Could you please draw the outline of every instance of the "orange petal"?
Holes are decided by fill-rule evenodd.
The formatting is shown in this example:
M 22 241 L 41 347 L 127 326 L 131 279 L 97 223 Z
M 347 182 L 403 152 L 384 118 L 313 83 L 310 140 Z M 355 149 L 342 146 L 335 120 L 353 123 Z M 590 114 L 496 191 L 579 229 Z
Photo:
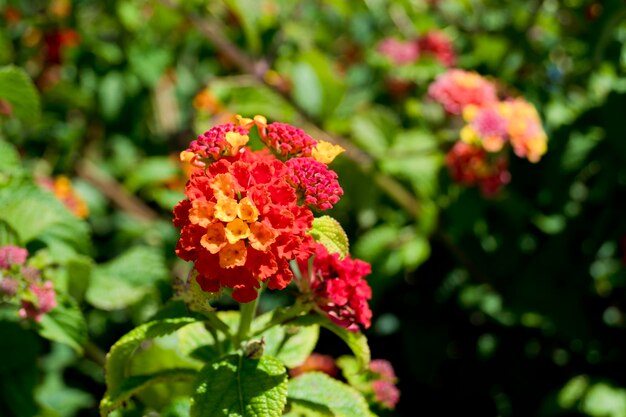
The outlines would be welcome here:
M 235 193 L 235 187 L 236 181 L 234 177 L 229 173 L 222 173 L 216 175 L 210 185 L 211 188 L 214 192 L 216 199 L 223 197 L 233 198 Z
M 249 230 L 248 224 L 239 218 L 237 218 L 227 224 L 225 232 L 227 241 L 232 244 L 248 237 L 250 233 L 250 228 Z
M 263 252 L 267 251 L 270 245 L 275 242 L 278 232 L 270 227 L 264 224 L 259 222 L 255 222 L 250 225 L 250 232 L 249 241 L 251 246 L 255 249 Z
M 244 241 L 240 240 L 233 244 L 226 244 L 223 248 L 219 253 L 219 260 L 221 268 L 231 268 L 244 265 L 246 260 L 247 250 Z
M 214 220 L 214 208 L 215 204 L 210 202 L 194 200 L 192 204 L 192 207 L 189 212 L 189 219 L 192 224 L 195 224 L 207 228 Z
M 222 223 L 217 222 L 210 225 L 207 229 L 206 233 L 202 237 L 200 242 L 203 247 L 213 254 L 218 252 L 227 245 L 227 242 L 225 234 L 225 229 Z

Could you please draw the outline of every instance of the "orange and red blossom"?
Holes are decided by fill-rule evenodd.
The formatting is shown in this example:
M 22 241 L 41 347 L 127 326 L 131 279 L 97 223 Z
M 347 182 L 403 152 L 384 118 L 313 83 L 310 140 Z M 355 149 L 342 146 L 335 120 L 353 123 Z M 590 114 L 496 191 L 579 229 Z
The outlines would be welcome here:
M 174 224 L 182 229 L 176 251 L 178 256 L 187 261 L 193 261 L 198 274 L 196 279 L 204 291 L 216 292 L 225 287 L 233 289 L 232 296 L 235 300 L 244 303 L 254 300 L 262 282 L 268 282 L 268 289 L 283 289 L 291 282 L 293 275 L 287 262 L 296 258 L 307 259 L 311 253 L 312 239 L 306 234 L 312 227 L 313 215 L 308 207 L 298 206 L 295 188 L 288 182 L 289 172 L 285 164 L 267 152 L 259 151 L 253 152 L 245 148 L 233 155 L 224 157 L 208 165 L 205 170 L 194 170 L 186 187 L 187 199 L 179 203 L 174 210 Z
M 315 244 L 315 252 L 310 269 L 307 260 L 300 260 L 299 267 L 303 274 L 302 281 L 298 283 L 302 292 L 309 292 L 317 306 L 334 322 L 352 331 L 357 331 L 360 325 L 366 328 L 370 327 L 372 314 L 367 301 L 372 297 L 371 289 L 364 277 L 372 271 L 369 264 L 358 259 L 353 259 L 349 256 L 341 259 L 338 253 L 330 253 L 322 244 Z
M 65 176 L 61 175 L 54 178 L 41 177 L 36 180 L 40 187 L 53 193 L 57 199 L 63 203 L 75 216 L 83 219 L 89 217 L 89 209 L 86 203 L 73 187 L 70 179 Z
M 521 97 L 503 102 L 503 112 L 508 121 L 507 130 L 510 142 L 516 155 L 520 157 L 525 157 L 531 162 L 538 162 L 543 155 L 547 150 L 547 136 L 544 130 L 538 113 L 534 106 Z

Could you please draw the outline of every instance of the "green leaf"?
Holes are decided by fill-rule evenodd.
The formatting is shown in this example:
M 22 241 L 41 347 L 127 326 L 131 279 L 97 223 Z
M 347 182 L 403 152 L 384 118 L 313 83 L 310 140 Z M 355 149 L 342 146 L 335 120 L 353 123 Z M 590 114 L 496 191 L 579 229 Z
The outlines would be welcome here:
M 383 107 L 375 107 L 354 115 L 351 120 L 351 135 L 355 142 L 365 150 L 373 155 L 377 156 L 377 159 L 383 157 L 394 135 L 398 128 L 399 123 L 396 115 L 389 110 Z
M 6 66 L 0 69 L 0 100 L 7 101 L 11 108 L 11 114 L 24 123 L 31 125 L 35 124 L 40 118 L 41 111 L 40 104 L 40 99 L 35 86 L 29 76 L 23 69 L 13 66 Z
M 242 23 L 242 27 L 250 50 L 254 52 L 258 52 L 260 48 L 259 23 L 259 19 L 262 15 L 262 3 L 255 0 L 226 0 L 226 3 Z
M 320 415 L 329 415 L 337 417 L 360 417 L 373 416 L 363 396 L 353 388 L 320 372 L 310 372 L 299 376 L 289 381 L 288 388 L 288 400 L 296 405 L 315 411 Z
M 349 254 L 349 243 L 347 235 L 338 221 L 330 216 L 325 215 L 314 219 L 312 227 L 309 233 L 315 241 L 325 246 L 329 253 L 339 253 L 340 257 L 343 258 Z
M 196 320 L 192 318 L 176 318 L 153 321 L 139 326 L 128 333 L 121 338 L 112 346 L 110 351 L 107 356 L 107 361 L 105 367 L 105 377 L 107 385 L 107 392 L 114 392 L 118 390 L 126 376 L 126 371 L 128 363 L 134 352 L 140 345 L 144 341 L 169 334 L 177 330 L 182 327 L 195 322 Z
M 208 364 L 200 373 L 195 394 L 192 400 L 191 417 L 198 417 L 236 416 L 245 417 L 276 417 L 281 416 L 286 403 L 287 391 L 287 374 L 284 366 L 278 359 L 268 356 L 263 356 L 259 359 L 252 359 L 239 355 L 231 355 L 221 360 Z
M 153 385 L 165 382 L 186 381 L 191 381 L 197 376 L 197 370 L 186 368 L 173 368 L 146 375 L 136 375 L 130 376 L 123 380 L 116 390 L 107 392 L 101 402 L 101 414 L 106 415 L 111 411 L 120 407 L 123 403 L 147 388 Z
M 130 191 L 135 191 L 145 186 L 153 184 L 158 184 L 177 177 L 180 173 L 179 167 L 175 164 L 173 160 L 167 157 L 151 157 L 145 159 L 139 164 L 135 168 L 129 175 L 126 180 L 125 184 Z M 178 198 L 182 200 L 182 196 Z
M 67 282 L 67 290 L 76 301 L 82 301 L 89 285 L 91 275 L 94 265 L 93 260 L 85 256 L 78 256 L 68 260 L 66 264 Z
M 289 368 L 293 368 L 302 364 L 310 355 L 316 346 L 319 335 L 319 325 L 310 325 L 302 327 L 287 325 L 277 325 L 260 334 L 265 340 L 265 353 L 281 360 L 283 364 Z M 262 328 L 271 322 L 273 311 L 258 317 L 253 324 L 253 328 Z
M 399 227 L 391 224 L 383 224 L 374 228 L 373 228 L 362 235 L 354 247 L 354 252 L 357 257 L 371 261 L 390 251 L 390 250 L 397 242 L 397 238 L 400 233 Z
M 125 85 L 123 75 L 117 71 L 109 71 L 103 78 L 99 85 L 99 102 L 102 116 L 107 120 L 114 120 L 118 115 L 124 103 L 125 93 Z
M 105 310 L 113 310 L 128 307 L 139 301 L 147 294 L 154 293 L 156 289 L 155 284 L 159 281 L 168 279 L 168 272 L 163 257 L 157 249 L 146 247 L 135 247 L 109 262 L 95 267 L 91 279 L 91 283 L 86 294 L 87 301 L 95 307 Z
M 10 245 L 21 246 L 19 242 L 19 238 L 16 232 L 11 227 L 9 224 L 2 220 L 0 220 L 0 246 Z
M 291 322 L 291 324 L 301 326 L 318 325 L 331 331 L 341 338 L 348 346 L 352 351 L 357 359 L 361 369 L 365 369 L 369 364 L 371 357 L 370 349 L 366 337 L 360 332 L 352 332 L 334 323 L 326 317 L 319 315 L 310 315 L 306 316 L 300 317 Z
M 29 181 L 22 179 L 12 179 L 8 184 L 0 188 L 0 219 L 8 224 L 18 235 L 22 243 L 26 244 L 36 239 L 46 243 L 50 246 L 58 245 L 67 246 L 82 253 L 90 247 L 90 242 L 87 224 L 73 215 L 56 199 L 52 193 L 42 190 Z
M 423 196 L 432 196 L 437 190 L 438 174 L 443 162 L 443 153 L 439 151 L 436 137 L 430 131 L 415 129 L 401 132 L 393 139 L 393 144 L 388 150 L 385 158 L 381 158 L 381 166 L 382 170 L 411 182 L 416 190 Z
M 13 145 L 2 140 L 0 140 L 0 173 L 16 169 L 21 167 L 20 157 L 17 151 Z
M 39 333 L 42 337 L 65 344 L 75 349 L 78 353 L 82 353 L 83 347 L 87 340 L 87 327 L 85 319 L 77 304 L 68 297 L 62 297 L 58 295 L 57 298 L 58 305 L 48 313 L 43 315 L 40 322 Z
M 0 410 L 11 416 L 29 417 L 34 416 L 37 409 L 33 395 L 33 391 L 37 383 L 38 376 L 37 363 L 37 357 L 40 350 L 40 339 L 32 332 L 24 330 L 19 323 L 0 321 L 0 334 L 2 338 L 0 345 L 0 356 L 2 360 L 0 364 Z

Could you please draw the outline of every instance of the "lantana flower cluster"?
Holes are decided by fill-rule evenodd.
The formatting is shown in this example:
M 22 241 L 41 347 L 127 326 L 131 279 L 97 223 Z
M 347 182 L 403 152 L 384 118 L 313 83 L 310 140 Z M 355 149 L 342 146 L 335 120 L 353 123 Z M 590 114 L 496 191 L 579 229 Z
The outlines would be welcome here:
M 69 210 L 76 216 L 83 219 L 89 217 L 89 209 L 86 203 L 73 187 L 69 178 L 65 176 L 61 175 L 54 178 L 44 177 L 38 178 L 37 181 L 40 187 L 53 193 L 57 199 L 63 203 L 66 207 Z
M 456 61 L 456 55 L 452 41 L 444 32 L 434 30 L 426 33 L 416 38 L 408 40 L 400 40 L 396 38 L 390 37 L 384 39 L 378 44 L 377 49 L 378 53 L 385 56 L 395 65 L 405 65 L 413 63 L 424 57 L 432 57 L 446 68 L 454 65 Z
M 369 263 L 356 259 L 352 259 L 349 255 L 343 258 L 337 253 L 329 253 L 325 246 L 316 243 L 312 266 L 301 260 L 299 267 L 303 278 L 297 283 L 303 293 L 310 292 L 319 309 L 323 312 L 334 322 L 350 330 L 358 330 L 360 324 L 367 329 L 371 323 L 372 313 L 367 302 L 372 296 L 371 288 L 364 277 L 372 271 Z
M 0 301 L 19 303 L 20 307 L 18 313 L 21 318 L 40 321 L 42 317 L 57 306 L 56 293 L 52 282 L 43 278 L 40 270 L 27 265 L 28 252 L 25 248 L 9 245 L 0 247 Z
M 177 255 L 184 260 L 194 262 L 194 268 L 190 278 L 195 280 L 204 292 L 217 293 L 224 289 L 232 289 L 232 298 L 239 302 L 247 303 L 257 298 L 259 288 L 264 282 L 270 290 L 282 290 L 292 281 L 294 274 L 289 265 L 291 261 L 308 266 L 310 257 L 317 277 L 303 292 L 328 316 L 350 329 L 358 328 L 357 323 L 369 327 L 371 315 L 367 302 L 372 292 L 363 278 L 370 270 L 365 262 L 348 259 L 340 260 L 322 249 L 309 234 L 314 219 L 313 212 L 327 210 L 337 203 L 343 191 L 337 180 L 337 174 L 326 166 L 343 150 L 336 145 L 314 139 L 300 129 L 284 123 L 269 123 L 262 115 L 251 119 L 238 117 L 238 122 L 219 125 L 197 137 L 180 156 L 195 167 L 185 188 L 186 198 L 174 208 L 174 224 L 182 230 L 176 249 Z M 265 149 L 252 151 L 247 145 L 254 127 Z
M 538 162 L 547 150 L 547 136 L 544 130 L 538 113 L 534 106 L 521 97 L 499 99 L 496 84 L 476 73 L 457 69 L 452 69 L 438 77 L 429 87 L 428 92 L 430 97 L 441 104 L 449 115 L 461 116 L 465 124 L 460 131 L 460 138 L 463 144 L 456 143 L 445 158 L 452 177 L 458 182 L 468 185 L 479 185 L 484 195 L 494 195 L 511 179 L 507 170 L 508 162 L 505 152 L 508 144 L 518 157 L 527 159 L 534 163 Z
M 290 370 L 290 376 L 297 377 L 308 372 L 322 372 L 334 378 L 339 379 L 340 369 L 345 378 L 349 381 L 350 385 L 365 395 L 369 402 L 383 409 L 394 410 L 400 398 L 400 392 L 397 386 L 398 380 L 393 367 L 389 361 L 382 359 L 375 359 L 370 362 L 368 368 L 364 370 L 359 370 L 355 366 L 355 361 L 353 357 L 343 356 L 336 361 L 332 356 L 321 354 L 314 352 L 299 366 Z

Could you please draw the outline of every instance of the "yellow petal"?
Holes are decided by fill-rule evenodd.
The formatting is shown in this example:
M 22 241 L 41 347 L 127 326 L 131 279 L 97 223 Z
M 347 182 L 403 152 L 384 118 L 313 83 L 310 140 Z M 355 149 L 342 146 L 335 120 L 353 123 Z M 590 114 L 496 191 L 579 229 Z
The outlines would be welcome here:
M 326 141 L 320 140 L 312 151 L 312 157 L 318 161 L 327 164 L 331 163 L 335 158 L 336 156 L 345 151 L 345 149 L 338 145 L 336 145 Z
M 248 135 L 242 135 L 236 132 L 226 132 L 225 138 L 227 142 L 231 145 L 231 151 L 230 155 L 232 156 L 236 154 L 241 147 L 248 143 L 249 137 Z
M 237 210 L 238 217 L 243 220 L 247 222 L 253 222 L 257 220 L 259 215 L 259 211 L 258 210 L 250 198 L 244 196 L 239 202 Z
M 229 222 L 234 220 L 237 216 L 237 210 L 238 206 L 237 201 L 231 198 L 223 197 L 219 198 L 214 208 L 215 210 L 214 214 L 215 218 L 225 222 Z
M 247 238 L 250 234 L 250 230 L 247 223 L 242 220 L 238 218 L 227 224 L 225 231 L 225 236 L 229 243 L 233 244 L 243 239 Z

